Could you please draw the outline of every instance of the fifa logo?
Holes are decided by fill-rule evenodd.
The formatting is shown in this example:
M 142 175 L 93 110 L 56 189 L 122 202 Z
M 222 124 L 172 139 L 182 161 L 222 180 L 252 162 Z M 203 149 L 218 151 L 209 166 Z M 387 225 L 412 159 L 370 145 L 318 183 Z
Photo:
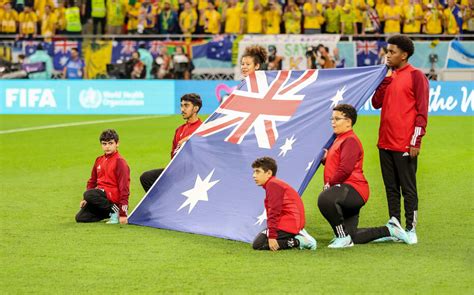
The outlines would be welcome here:
M 28 89 L 22 88 L 7 88 L 5 91 L 5 98 L 6 96 L 5 106 L 8 108 L 12 108 L 16 104 L 22 108 L 44 108 L 48 107 L 52 108 L 56 108 L 57 104 L 53 94 L 53 90 L 48 88 L 43 89 L 39 88 L 32 88 Z

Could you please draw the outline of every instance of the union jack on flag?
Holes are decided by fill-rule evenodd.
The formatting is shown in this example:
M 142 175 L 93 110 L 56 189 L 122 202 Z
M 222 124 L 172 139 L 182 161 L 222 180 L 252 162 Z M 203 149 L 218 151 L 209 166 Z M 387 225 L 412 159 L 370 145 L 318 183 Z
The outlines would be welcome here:
M 132 54 L 135 50 L 136 52 L 137 43 L 136 41 L 122 41 L 121 44 L 122 45 L 121 54 Z
M 55 41 L 54 44 L 54 53 L 57 53 L 66 54 L 70 52 L 72 48 L 78 48 L 79 46 L 78 41 L 70 41 L 65 40 L 61 41 Z
M 378 46 L 377 41 L 356 41 L 356 46 L 357 54 L 362 53 L 366 55 L 370 54 L 368 53 L 378 54 Z
M 276 126 L 276 122 L 284 122 L 289 120 L 296 111 L 303 99 L 305 95 L 298 94 L 301 90 L 317 80 L 318 71 L 311 70 L 305 72 L 296 79 L 290 80 L 290 76 L 291 72 L 285 71 L 278 72 L 275 79 L 270 84 L 264 71 L 250 74 L 245 81 L 249 88 L 248 90 L 235 90 L 221 106 L 216 111 L 217 114 L 225 115 L 201 126 L 196 134 L 206 137 L 222 131 L 228 128 L 234 127 L 225 140 L 232 143 L 240 144 L 250 131 L 254 129 L 259 147 L 270 149 L 275 143 L 278 138 L 278 131 Z
M 319 166 L 323 152 L 333 141 L 333 133 L 329 119 L 334 106 L 345 102 L 359 109 L 368 100 L 386 74 L 386 66 L 369 67 L 325 70 L 256 72 L 245 79 L 223 104 L 218 108 L 183 146 L 129 217 L 129 223 L 134 224 L 201 234 L 247 242 L 251 242 L 257 234 L 266 227 L 266 214 L 264 208 L 265 191 L 253 182 L 251 164 L 258 157 L 269 156 L 277 160 L 278 166 L 278 177 L 287 182 L 302 194 Z

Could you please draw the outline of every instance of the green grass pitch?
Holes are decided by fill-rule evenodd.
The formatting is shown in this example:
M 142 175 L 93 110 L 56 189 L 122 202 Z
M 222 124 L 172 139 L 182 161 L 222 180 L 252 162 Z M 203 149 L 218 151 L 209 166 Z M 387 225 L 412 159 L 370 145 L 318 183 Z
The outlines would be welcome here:
M 253 251 L 249 244 L 198 235 L 130 225 L 77 224 L 73 221 L 95 158 L 101 153 L 98 137 L 104 128 L 115 128 L 121 136 L 120 151 L 131 167 L 131 188 L 130 207 L 134 208 L 144 195 L 138 179 L 144 170 L 165 166 L 169 160 L 169 152 L 174 129 L 183 122 L 179 115 L 11 133 L 0 132 L 1 184 L 0 242 L 1 294 L 62 294 L 217 293 L 256 294 L 260 293 L 345 294 L 365 293 L 420 294 L 474 294 L 473 256 L 474 168 L 474 117 L 429 117 L 428 134 L 423 141 L 418 170 L 419 208 L 418 244 L 411 246 L 403 244 L 379 244 L 357 245 L 351 249 L 333 250 L 326 248 L 333 234 L 317 208 L 316 201 L 322 185 L 322 168 L 315 176 L 303 197 L 307 213 L 307 230 L 318 239 L 318 251 L 283 251 L 275 253 Z M 377 226 L 385 224 L 389 219 L 376 146 L 379 117 L 361 115 L 355 128 L 365 148 L 364 171 L 371 187 L 371 198 L 361 213 L 360 226 Z M 2 115 L 0 131 L 74 122 L 128 118 L 124 116 L 26 116 Z

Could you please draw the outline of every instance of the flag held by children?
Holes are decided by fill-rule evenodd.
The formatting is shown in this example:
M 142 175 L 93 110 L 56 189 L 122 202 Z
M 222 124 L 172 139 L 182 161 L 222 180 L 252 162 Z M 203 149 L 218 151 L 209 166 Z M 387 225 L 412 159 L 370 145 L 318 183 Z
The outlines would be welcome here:
M 333 107 L 344 102 L 353 105 L 358 109 L 368 100 L 384 77 L 386 72 L 385 66 L 372 66 L 361 68 L 297 71 L 270 71 L 251 74 L 207 120 L 182 148 L 129 217 L 128 223 L 206 235 L 247 242 L 251 242 L 258 232 L 266 227 L 266 214 L 264 210 L 264 190 L 253 182 L 251 164 L 257 157 L 272 156 L 278 163 L 278 177 L 289 183 L 301 194 L 318 168 L 324 148 L 334 139 L 330 121 Z

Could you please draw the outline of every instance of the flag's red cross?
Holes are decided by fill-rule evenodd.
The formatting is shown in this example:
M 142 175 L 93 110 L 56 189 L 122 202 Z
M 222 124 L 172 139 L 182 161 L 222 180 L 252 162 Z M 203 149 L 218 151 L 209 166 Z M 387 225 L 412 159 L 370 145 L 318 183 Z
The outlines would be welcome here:
M 78 46 L 78 42 L 76 41 L 56 41 L 54 44 L 54 49 L 55 53 L 60 52 L 64 54 L 68 53 L 72 48 L 77 48 Z
M 150 53 L 155 54 L 161 53 L 160 52 L 161 48 L 162 48 L 164 43 L 161 41 L 151 41 L 149 45 L 150 45 Z
M 122 48 L 121 53 L 124 54 L 130 54 L 134 52 L 135 51 L 136 43 L 135 41 L 122 41 Z
M 228 128 L 233 125 L 237 125 L 225 141 L 227 141 L 235 144 L 239 144 L 252 128 L 259 124 L 264 126 L 257 126 L 265 132 L 262 134 L 255 132 L 258 140 L 260 136 L 266 136 L 269 144 L 260 147 L 271 148 L 277 139 L 275 121 L 287 121 L 296 111 L 302 100 L 302 96 L 291 100 L 279 99 L 274 99 L 275 95 L 284 95 L 295 88 L 300 86 L 313 75 L 316 71 L 306 71 L 303 76 L 288 85 L 283 85 L 290 75 L 290 71 L 280 71 L 275 80 L 265 92 L 260 91 L 255 73 L 249 74 L 249 82 L 248 89 L 253 93 L 264 95 L 256 99 L 254 94 L 248 96 L 232 93 L 229 97 L 220 107 L 216 112 L 227 114 L 223 119 L 219 118 L 218 124 L 204 124 L 197 134 L 203 136 L 207 136 Z M 258 120 L 259 118 L 264 120 Z
M 357 41 L 357 52 L 359 53 L 363 52 L 366 56 L 367 55 L 370 53 L 378 54 L 378 49 L 377 42 L 375 41 Z

